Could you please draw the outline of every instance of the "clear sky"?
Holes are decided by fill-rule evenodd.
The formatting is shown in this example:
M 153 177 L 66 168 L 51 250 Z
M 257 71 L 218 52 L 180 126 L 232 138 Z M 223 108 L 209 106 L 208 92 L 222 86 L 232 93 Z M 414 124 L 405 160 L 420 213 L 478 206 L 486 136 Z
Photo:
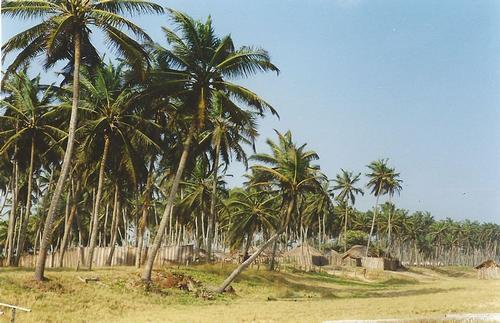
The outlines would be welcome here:
M 187 13 L 196 18 L 204 18 L 210 14 L 219 35 L 230 33 L 237 45 L 258 45 L 268 50 L 281 71 L 281 75 L 261 75 L 243 83 L 258 93 L 278 109 L 282 119 L 269 117 L 260 122 L 261 137 L 257 146 L 258 151 L 266 151 L 265 137 L 275 138 L 273 128 L 282 131 L 291 130 L 297 142 L 305 143 L 319 154 L 321 169 L 332 179 L 341 168 L 365 174 L 368 162 L 385 157 L 399 171 L 404 182 L 402 194 L 396 198 L 397 206 L 411 210 L 428 210 L 437 218 L 472 219 L 500 223 L 500 1 L 380 1 L 374 0 L 256 1 L 202 1 L 172 0 L 157 2 Z M 156 40 L 165 43 L 159 26 L 170 24 L 166 17 L 146 16 L 134 20 Z M 3 20 L 3 40 L 28 24 Z M 229 172 L 235 175 L 227 180 L 232 184 L 241 184 L 242 166 L 232 166 Z M 363 211 L 373 206 L 374 198 L 366 195 L 358 198 L 357 207 Z

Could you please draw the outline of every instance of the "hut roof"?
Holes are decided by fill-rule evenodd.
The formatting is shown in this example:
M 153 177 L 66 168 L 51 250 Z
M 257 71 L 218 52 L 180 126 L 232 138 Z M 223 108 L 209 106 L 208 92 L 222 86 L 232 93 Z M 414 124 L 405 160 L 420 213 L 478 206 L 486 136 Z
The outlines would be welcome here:
M 307 243 L 305 243 L 292 249 L 284 253 L 284 257 L 297 256 L 307 255 L 314 256 L 323 256 L 323 254 L 318 250 L 311 246 Z
M 366 246 L 358 245 L 354 245 L 345 253 L 343 254 L 342 258 L 344 259 L 348 257 L 355 259 L 358 259 L 364 257 L 366 254 L 366 250 L 367 250 Z
M 490 259 L 488 260 L 487 260 L 478 265 L 479 266 L 473 267 L 476 269 L 489 268 L 496 267 L 500 267 L 494 260 Z

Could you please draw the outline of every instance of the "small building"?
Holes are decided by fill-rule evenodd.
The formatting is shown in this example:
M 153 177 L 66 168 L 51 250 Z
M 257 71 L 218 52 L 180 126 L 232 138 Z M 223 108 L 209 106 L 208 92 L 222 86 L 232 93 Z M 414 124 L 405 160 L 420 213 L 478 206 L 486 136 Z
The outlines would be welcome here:
M 285 263 L 290 264 L 303 270 L 308 271 L 312 270 L 316 266 L 323 266 L 328 265 L 328 258 L 323 255 L 320 251 L 314 248 L 307 243 L 301 245 L 284 253 L 282 257 L 282 262 Z
M 342 254 L 341 254 L 336 251 L 332 249 L 324 253 L 324 257 L 326 257 L 328 261 L 328 264 L 332 266 L 342 266 L 343 264 Z
M 366 256 L 366 246 L 358 245 L 353 245 L 349 250 L 342 254 L 342 256 L 343 264 L 352 267 L 361 267 L 362 265 L 362 258 Z
M 500 266 L 493 260 L 490 259 L 483 262 L 474 268 L 476 269 L 477 273 L 478 279 L 495 279 L 499 278 L 500 274 Z

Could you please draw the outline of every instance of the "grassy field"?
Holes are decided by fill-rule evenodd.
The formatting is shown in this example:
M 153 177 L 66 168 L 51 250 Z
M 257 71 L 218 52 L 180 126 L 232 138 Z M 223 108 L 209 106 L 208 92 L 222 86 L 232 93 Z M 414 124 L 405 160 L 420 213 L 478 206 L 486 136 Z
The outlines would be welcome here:
M 217 286 L 231 270 L 232 266 L 205 265 L 192 267 L 174 267 L 155 272 L 155 286 L 147 292 L 140 280 L 140 271 L 129 267 L 101 269 L 90 272 L 69 270 L 52 270 L 47 273 L 49 281 L 40 285 L 32 280 L 32 271 L 0 268 L 0 302 L 32 308 L 32 313 L 18 313 L 18 322 L 320 322 L 324 320 L 345 319 L 408 318 L 436 317 L 449 313 L 473 313 L 500 312 L 500 280 L 478 280 L 472 270 L 460 268 L 430 269 L 416 268 L 406 272 L 368 273 L 365 279 L 360 271 L 356 274 L 336 271 L 333 275 L 325 273 L 283 272 L 270 272 L 263 270 L 249 270 L 233 285 L 235 294 L 216 295 L 211 299 L 209 290 Z M 196 293 L 168 287 L 165 283 L 173 273 L 182 273 L 200 281 L 203 287 L 199 287 Z M 102 284 L 81 282 L 78 277 L 98 276 Z M 0 319 L 8 321 L 10 312 L 6 312 Z

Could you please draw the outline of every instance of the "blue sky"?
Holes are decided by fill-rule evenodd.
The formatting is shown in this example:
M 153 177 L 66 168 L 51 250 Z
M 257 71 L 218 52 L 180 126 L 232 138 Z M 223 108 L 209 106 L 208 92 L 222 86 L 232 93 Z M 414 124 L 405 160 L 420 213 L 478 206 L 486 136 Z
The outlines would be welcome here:
M 379 1 L 375 0 L 257 1 L 179 1 L 158 2 L 203 19 L 210 14 L 219 35 L 231 34 L 237 45 L 257 45 L 268 50 L 281 71 L 280 75 L 261 75 L 242 82 L 275 106 L 281 115 L 280 119 L 269 117 L 260 122 L 261 135 L 256 149 L 266 152 L 265 137 L 275 138 L 273 128 L 282 131 L 291 130 L 297 142 L 308 143 L 309 148 L 319 152 L 321 169 L 331 178 L 342 168 L 365 174 L 368 162 L 380 158 L 388 158 L 404 180 L 403 190 L 395 204 L 410 211 L 428 210 L 437 218 L 471 219 L 500 222 L 500 1 Z M 159 27 L 170 23 L 166 17 L 144 16 L 134 20 L 146 29 L 154 39 L 165 44 Z M 29 24 L 16 22 L 15 27 L 10 20 L 4 20 L 2 33 L 4 40 Z M 227 179 L 232 184 L 241 184 L 242 165 L 234 165 L 229 171 L 236 176 Z M 367 195 L 358 198 L 357 207 L 363 210 L 373 207 L 374 198 Z

